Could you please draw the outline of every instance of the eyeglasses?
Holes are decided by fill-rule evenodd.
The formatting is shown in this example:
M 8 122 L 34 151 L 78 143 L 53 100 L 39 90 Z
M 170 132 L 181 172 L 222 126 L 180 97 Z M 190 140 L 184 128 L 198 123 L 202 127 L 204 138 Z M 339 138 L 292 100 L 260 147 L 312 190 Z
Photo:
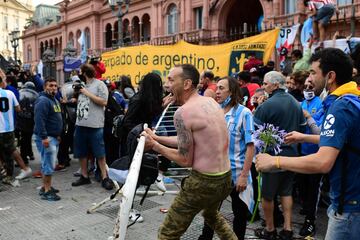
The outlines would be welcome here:
M 313 90 L 314 87 L 311 85 L 304 85 L 304 88 L 309 90 Z

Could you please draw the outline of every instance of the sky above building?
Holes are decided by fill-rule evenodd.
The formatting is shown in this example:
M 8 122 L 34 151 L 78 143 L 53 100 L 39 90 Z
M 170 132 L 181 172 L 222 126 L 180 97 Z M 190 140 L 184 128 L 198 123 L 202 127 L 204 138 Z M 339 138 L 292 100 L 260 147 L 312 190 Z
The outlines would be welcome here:
M 33 0 L 33 5 L 34 7 L 40 4 L 54 5 L 55 4 L 62 1 L 63 0 Z

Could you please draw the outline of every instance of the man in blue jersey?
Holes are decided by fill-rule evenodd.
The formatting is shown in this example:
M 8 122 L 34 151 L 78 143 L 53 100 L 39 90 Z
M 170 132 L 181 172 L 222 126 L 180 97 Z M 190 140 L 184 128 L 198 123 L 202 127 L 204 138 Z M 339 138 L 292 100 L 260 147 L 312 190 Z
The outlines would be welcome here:
M 299 174 L 298 176 L 300 195 L 303 201 L 302 207 L 302 211 L 305 216 L 305 220 L 299 234 L 304 237 L 311 236 L 315 234 L 315 223 L 319 191 L 322 174 Z M 307 78 L 305 81 L 303 94 L 305 99 L 301 104 L 307 123 L 306 134 L 319 134 L 319 126 L 321 126 L 323 119 L 323 114 L 319 114 L 320 111 L 322 111 L 322 100 L 315 93 L 314 85 L 311 80 L 311 78 Z M 304 156 L 318 152 L 318 145 L 310 143 L 303 143 L 301 146 L 301 155 Z
M 6 178 L 11 178 L 14 170 L 13 163 L 13 159 L 12 155 L 16 149 L 15 145 L 14 128 L 14 108 L 18 112 L 20 111 L 20 107 L 18 102 L 13 92 L 4 89 L 6 85 L 5 80 L 5 76 L 1 70 L 0 73 L 0 157 L 3 161 L 4 166 L 6 170 Z
M 316 153 L 298 158 L 288 157 L 275 158 L 266 154 L 258 154 L 256 164 L 257 169 L 261 171 L 267 171 L 271 169 L 278 168 L 304 173 L 329 173 L 330 185 L 330 192 L 331 204 L 328 210 L 329 221 L 325 240 L 346 239 L 358 239 L 360 232 L 360 170 L 360 143 L 358 140 L 360 137 L 360 125 L 357 123 L 360 118 L 360 102 L 359 100 L 360 92 L 357 88 L 356 83 L 351 81 L 352 69 L 352 62 L 349 56 L 338 49 L 332 48 L 327 48 L 313 55 L 311 59 L 311 67 L 310 74 L 316 89 L 326 88 L 330 94 L 324 101 L 325 119 L 322 125 L 320 135 L 307 135 L 296 133 L 290 133 L 286 140 L 289 142 L 311 142 L 319 144 L 319 149 Z

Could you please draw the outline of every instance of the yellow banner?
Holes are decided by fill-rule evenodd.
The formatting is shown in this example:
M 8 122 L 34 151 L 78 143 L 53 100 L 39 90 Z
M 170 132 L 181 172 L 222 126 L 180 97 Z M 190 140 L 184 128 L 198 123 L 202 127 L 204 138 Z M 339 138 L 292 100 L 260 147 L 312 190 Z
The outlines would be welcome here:
M 201 72 L 207 69 L 213 71 L 214 75 L 222 77 L 242 70 L 248 56 L 252 55 L 266 63 L 269 59 L 274 49 L 279 32 L 279 28 L 255 36 L 228 43 L 208 46 L 194 45 L 181 40 L 178 44 L 161 46 L 145 45 L 121 48 L 113 51 L 104 53 L 101 58 L 105 62 L 106 68 L 106 73 L 102 76 L 113 81 L 118 80 L 121 75 L 127 75 L 131 77 L 133 83 L 138 84 L 144 75 L 150 72 L 157 72 L 165 80 L 168 73 L 171 68 L 178 64 L 192 64 Z

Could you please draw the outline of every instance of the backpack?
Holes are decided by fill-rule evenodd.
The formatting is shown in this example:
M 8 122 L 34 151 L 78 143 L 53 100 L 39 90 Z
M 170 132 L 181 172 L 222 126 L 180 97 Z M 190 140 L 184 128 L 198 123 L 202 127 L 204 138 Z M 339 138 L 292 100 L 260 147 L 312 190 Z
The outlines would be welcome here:
M 138 138 L 143 130 L 143 124 L 139 124 L 132 129 L 129 133 L 127 139 L 127 144 L 128 154 L 113 162 L 110 167 L 117 170 L 127 171 L 129 169 L 138 144 L 137 138 Z M 139 174 L 138 185 L 143 185 L 148 186 L 154 183 L 157 178 L 158 174 L 158 158 L 157 154 L 151 153 L 144 153 L 143 156 Z
M 116 101 L 113 97 L 113 95 L 114 94 L 110 93 L 108 99 L 107 105 L 105 109 L 105 126 L 110 128 L 110 126 L 112 130 L 112 134 L 116 137 L 117 137 L 117 132 L 118 124 L 122 122 L 123 121 L 119 121 L 119 117 L 121 120 L 124 115 L 124 111 L 122 108 Z M 116 126 L 115 124 L 116 122 Z

